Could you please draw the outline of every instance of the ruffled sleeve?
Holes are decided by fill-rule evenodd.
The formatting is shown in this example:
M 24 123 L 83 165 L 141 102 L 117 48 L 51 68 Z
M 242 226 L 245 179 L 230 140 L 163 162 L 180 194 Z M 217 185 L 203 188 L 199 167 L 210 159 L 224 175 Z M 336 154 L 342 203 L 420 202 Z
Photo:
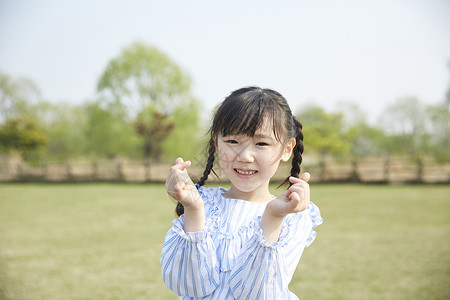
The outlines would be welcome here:
M 241 252 L 237 258 L 232 269 L 229 282 L 231 291 L 236 299 L 278 299 L 287 289 L 304 249 L 312 243 L 315 238 L 316 234 L 313 229 L 323 222 L 318 207 L 311 203 L 306 211 L 286 216 L 283 223 L 278 242 L 267 242 L 259 225 L 261 217 L 258 217 L 253 224 L 254 235 L 243 245 Z
M 211 220 L 206 220 L 205 230 L 200 232 L 186 232 L 183 230 L 184 218 L 184 214 L 177 219 L 173 221 L 173 225 L 166 235 L 162 250 L 161 259 L 161 267 L 164 283 L 174 292 L 180 296 L 186 296 L 198 298 L 206 296 L 210 294 L 215 290 L 219 283 L 219 269 L 214 244 L 206 228 L 211 228 Z

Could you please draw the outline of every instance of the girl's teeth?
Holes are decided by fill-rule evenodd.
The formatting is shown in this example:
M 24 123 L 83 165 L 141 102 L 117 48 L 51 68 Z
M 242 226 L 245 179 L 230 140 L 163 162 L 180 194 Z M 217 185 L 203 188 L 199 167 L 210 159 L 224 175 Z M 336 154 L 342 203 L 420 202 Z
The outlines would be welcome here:
M 244 175 L 251 175 L 256 173 L 256 171 L 248 171 L 236 170 L 239 174 Z

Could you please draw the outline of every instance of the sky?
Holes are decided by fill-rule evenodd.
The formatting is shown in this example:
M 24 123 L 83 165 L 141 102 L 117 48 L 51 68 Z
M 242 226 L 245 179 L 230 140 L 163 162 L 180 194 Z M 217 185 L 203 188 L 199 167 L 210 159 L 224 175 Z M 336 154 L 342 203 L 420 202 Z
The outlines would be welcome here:
M 138 41 L 157 48 L 166 54 L 193 78 L 192 92 L 203 104 L 204 111 L 209 112 L 232 91 L 240 87 L 252 85 L 275 89 L 285 96 L 295 113 L 309 105 L 318 105 L 329 111 L 337 110 L 344 101 L 357 102 L 370 120 L 376 120 L 387 106 L 400 98 L 414 96 L 428 105 L 443 101 L 450 83 L 450 0 L 333 0 L 239 1 L 235 0 L 221 1 L 175 1 L 100 0 L 96 1 L 18 0 L 0 0 L 0 71 L 14 77 L 25 77 L 34 81 L 40 89 L 43 99 L 51 101 L 69 101 L 77 104 L 95 98 L 97 82 L 109 61 L 120 54 L 124 47 Z

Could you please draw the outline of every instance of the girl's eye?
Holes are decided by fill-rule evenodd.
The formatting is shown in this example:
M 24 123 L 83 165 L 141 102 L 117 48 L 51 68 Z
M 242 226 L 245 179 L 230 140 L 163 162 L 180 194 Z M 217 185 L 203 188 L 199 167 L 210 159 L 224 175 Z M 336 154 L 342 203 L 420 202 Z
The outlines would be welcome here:
M 233 144 L 237 144 L 239 143 L 235 140 L 227 140 L 226 143 Z

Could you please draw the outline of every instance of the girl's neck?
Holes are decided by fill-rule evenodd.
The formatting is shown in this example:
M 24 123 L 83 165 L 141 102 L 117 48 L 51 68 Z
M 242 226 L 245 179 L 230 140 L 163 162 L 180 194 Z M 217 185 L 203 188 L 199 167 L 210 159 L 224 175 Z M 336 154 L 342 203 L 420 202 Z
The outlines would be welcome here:
M 269 201 L 273 199 L 275 197 L 274 196 L 270 194 L 268 186 L 261 186 L 257 189 L 249 192 L 242 191 L 231 185 L 230 189 L 222 194 L 225 198 L 238 199 L 239 199 L 251 202 L 260 203 L 264 203 Z

